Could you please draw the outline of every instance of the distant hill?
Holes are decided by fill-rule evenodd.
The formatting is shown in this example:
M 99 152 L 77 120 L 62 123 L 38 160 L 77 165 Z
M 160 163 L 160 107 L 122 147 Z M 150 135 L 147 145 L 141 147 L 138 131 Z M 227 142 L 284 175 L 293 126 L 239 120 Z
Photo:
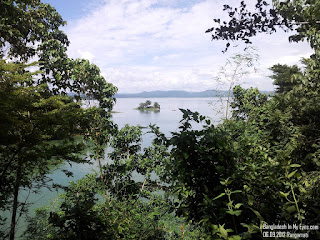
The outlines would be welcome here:
M 176 91 L 175 91 L 171 91 L 156 91 L 146 92 L 146 91 L 139 93 L 118 93 L 114 96 L 117 98 L 172 98 L 191 98 L 208 97 L 227 96 L 228 92 L 226 91 L 218 91 L 210 90 L 199 92 Z
M 139 93 L 118 93 L 114 96 L 117 98 L 187 98 L 216 97 L 227 97 L 228 95 L 228 91 L 216 90 L 208 90 L 200 92 L 196 92 L 178 91 L 172 90 L 174 91 L 154 91 L 146 92 L 146 91 Z M 261 91 L 261 93 L 268 93 L 266 94 L 273 93 L 270 91 Z
M 154 91 L 146 92 L 146 91 L 139 93 L 117 93 L 113 96 L 116 98 L 201 98 L 220 97 L 227 97 L 228 95 L 228 91 L 218 90 L 208 90 L 200 92 L 193 92 L 183 91 L 174 90 L 170 91 Z M 271 94 L 275 93 L 272 91 L 259 91 L 262 93 Z M 74 93 L 68 93 L 68 95 L 73 97 L 78 94 Z M 81 94 L 81 98 L 85 98 L 85 94 Z

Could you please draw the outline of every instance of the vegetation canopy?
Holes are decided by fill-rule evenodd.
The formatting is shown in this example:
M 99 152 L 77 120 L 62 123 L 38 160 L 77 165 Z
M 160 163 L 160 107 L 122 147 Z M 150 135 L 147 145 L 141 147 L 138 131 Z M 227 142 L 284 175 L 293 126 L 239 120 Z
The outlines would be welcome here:
M 108 112 L 115 100 L 111 97 L 116 93 L 116 88 L 101 76 L 99 68 L 86 60 L 68 58 L 66 53 L 69 42 L 66 35 L 59 28 L 65 24 L 61 17 L 53 7 L 40 1 L 18 1 L 6 0 L 0 2 L 1 9 L 0 46 L 0 111 L 1 123 L 0 158 L 1 190 L 0 205 L 1 211 L 10 212 L 10 220 L 1 216 L 1 225 L 0 234 L 2 238 L 14 239 L 18 217 L 26 212 L 28 199 L 23 199 L 20 194 L 22 190 L 38 191 L 44 186 L 50 187 L 47 175 L 61 163 L 83 163 L 89 160 L 81 154 L 85 147 L 86 143 L 75 139 L 75 135 L 89 136 L 92 128 L 91 120 L 96 114 L 105 119 L 105 123 L 99 128 L 111 128 L 108 119 Z M 85 109 L 81 107 L 80 94 L 96 98 L 99 102 L 99 108 Z M 76 92 L 75 98 L 68 97 L 67 92 Z M 30 63 L 32 57 L 38 58 L 38 62 Z M 72 172 L 64 171 L 69 177 Z M 11 230 L 7 231 L 8 224 Z
M 0 237 L 15 240 L 19 216 L 24 215 L 28 222 L 28 227 L 21 237 L 27 239 L 224 239 L 234 240 L 247 239 L 265 239 L 266 233 L 262 226 L 297 224 L 304 226 L 315 226 L 310 229 L 292 229 L 283 239 L 290 239 L 294 236 L 306 236 L 312 239 L 320 238 L 320 160 L 320 97 L 319 93 L 320 45 L 319 25 L 320 2 L 316 0 L 272 1 L 257 0 L 255 10 L 249 11 L 244 0 L 239 7 L 223 6 L 230 19 L 223 22 L 214 18 L 216 26 L 207 30 L 214 40 L 227 40 L 226 51 L 232 41 L 243 41 L 250 45 L 250 38 L 259 33 L 274 33 L 279 27 L 293 33 L 289 40 L 296 41 L 307 40 L 314 52 L 309 58 L 302 60 L 304 67 L 276 64 L 270 68 L 277 90 L 273 97 L 260 93 L 258 89 L 245 89 L 238 85 L 239 78 L 230 78 L 229 102 L 232 110 L 220 124 L 214 125 L 209 118 L 189 110 L 181 109 L 182 117 L 178 129 L 167 136 L 155 125 L 149 126 L 149 132 L 155 137 L 148 147 L 142 148 L 143 127 L 126 125 L 121 129 L 110 120 L 109 113 L 115 101 L 113 97 L 117 89 L 100 75 L 99 68 L 86 60 L 68 58 L 66 51 L 69 43 L 66 35 L 58 28 L 66 24 L 52 6 L 36 0 L 20 1 L 5 0 L 1 3 L 0 50 L 1 55 L 0 66 L 0 208 L 2 212 L 10 212 L 10 220 L 1 215 Z M 27 218 L 27 201 L 21 198 L 21 191 L 26 189 L 38 191 L 44 186 L 50 187 L 47 175 L 54 169 L 59 169 L 62 163 L 83 163 L 89 161 L 98 163 L 98 171 L 70 184 L 53 204 L 36 210 L 35 215 Z M 99 101 L 99 107 L 82 108 L 80 94 Z M 160 105 L 148 100 L 137 109 L 160 109 Z M 236 70 L 246 61 L 239 56 L 235 59 L 236 73 L 244 73 Z M 39 62 L 29 63 L 32 56 L 38 56 Z M 67 92 L 75 92 L 74 97 L 68 96 Z M 64 171 L 68 176 L 73 173 Z

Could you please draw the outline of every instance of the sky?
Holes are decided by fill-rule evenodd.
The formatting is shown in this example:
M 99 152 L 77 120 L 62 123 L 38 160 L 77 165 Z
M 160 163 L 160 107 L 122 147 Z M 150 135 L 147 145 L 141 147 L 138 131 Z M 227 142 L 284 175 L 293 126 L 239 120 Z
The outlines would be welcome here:
M 245 46 L 240 43 L 236 43 L 230 47 L 226 54 L 221 52 L 225 47 L 226 41 L 211 41 L 211 35 L 204 31 L 214 26 L 213 18 L 227 19 L 227 13 L 222 11 L 224 3 L 239 7 L 240 0 L 99 0 L 45 0 L 54 6 L 68 24 L 63 28 L 71 43 L 68 49 L 68 56 L 74 58 L 84 58 L 97 65 L 105 79 L 115 85 L 120 93 L 135 93 L 144 91 L 167 90 L 203 91 L 213 89 L 227 90 L 231 83 L 221 72 L 221 68 L 236 54 L 243 54 Z M 272 80 L 268 77 L 272 73 L 267 69 L 278 63 L 291 65 L 300 63 L 301 58 L 310 56 L 312 51 L 306 42 L 298 43 L 289 43 L 288 38 L 289 34 L 280 30 L 274 35 L 261 34 L 253 38 L 254 54 L 259 55 L 259 60 L 255 62 L 254 67 L 244 69 L 247 74 L 237 81 L 245 87 L 256 87 L 260 90 L 273 90 Z M 229 74 L 235 66 L 227 65 L 225 73 Z

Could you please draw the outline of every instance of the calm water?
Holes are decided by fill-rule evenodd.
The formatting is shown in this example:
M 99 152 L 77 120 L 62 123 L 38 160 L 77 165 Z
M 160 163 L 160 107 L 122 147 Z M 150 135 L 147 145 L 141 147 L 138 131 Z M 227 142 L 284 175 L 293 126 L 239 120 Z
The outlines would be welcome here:
M 152 103 L 157 102 L 160 104 L 161 108 L 160 112 L 146 111 L 140 111 L 135 109 L 140 105 L 138 104 L 147 100 L 144 98 L 119 98 L 113 110 L 117 113 L 112 113 L 112 119 L 120 128 L 127 124 L 134 126 L 137 125 L 147 127 L 151 124 L 155 124 L 160 127 L 160 130 L 167 135 L 170 135 L 170 132 L 178 131 L 179 123 L 183 115 L 179 108 L 185 109 L 189 109 L 192 111 L 197 111 L 201 114 L 210 117 L 213 122 L 218 123 L 220 118 L 225 115 L 221 110 L 225 104 L 225 101 L 221 102 L 220 98 L 161 98 L 149 99 Z M 94 162 L 92 165 L 84 164 L 74 164 L 73 166 L 65 165 L 66 168 L 74 173 L 74 178 L 68 178 L 61 171 L 57 171 L 49 176 L 57 183 L 67 185 L 69 181 L 74 181 L 79 179 L 91 172 L 97 170 L 98 164 Z M 144 134 L 143 139 L 142 147 L 147 147 L 151 142 L 153 138 L 151 134 Z M 144 129 L 144 133 L 148 132 L 148 129 Z M 46 196 L 45 199 L 49 199 Z
M 170 132 L 178 131 L 179 122 L 182 118 L 182 113 L 178 108 L 189 109 L 192 111 L 197 111 L 202 115 L 208 116 L 214 123 L 218 123 L 219 121 L 224 115 L 226 103 L 226 99 L 212 98 L 148 98 L 152 103 L 157 102 L 161 105 L 161 109 L 159 112 L 135 110 L 141 102 L 145 102 L 147 98 L 118 98 L 113 110 L 117 112 L 112 114 L 112 119 L 121 129 L 125 124 L 134 125 L 139 125 L 146 127 L 151 124 L 155 124 L 160 127 L 160 130 L 167 135 L 170 135 Z M 64 168 L 73 172 L 75 177 L 68 178 L 60 171 L 53 172 L 50 176 L 56 184 L 68 185 L 69 181 L 75 181 L 83 177 L 87 174 L 98 169 L 98 163 L 93 163 L 92 165 L 86 164 L 74 164 L 73 166 L 65 165 Z M 27 192 L 22 192 L 21 199 L 23 199 L 28 195 L 28 202 L 34 203 L 30 210 L 32 211 L 41 206 L 49 205 L 51 200 L 57 197 L 57 192 L 52 192 L 44 189 L 41 194 L 30 194 L 29 197 Z M 148 146 L 151 142 L 152 138 L 151 134 L 144 134 L 142 147 Z M 25 224 L 22 218 L 19 224 L 21 230 L 23 229 Z M 93 105 L 95 103 L 91 102 L 89 104 Z M 144 129 L 144 133 L 149 130 Z M 194 126 L 197 128 L 200 126 Z
M 185 109 L 189 109 L 192 111 L 198 111 L 200 114 L 208 116 L 215 120 L 220 119 L 221 115 L 217 110 L 221 107 L 220 102 L 218 98 L 159 98 L 149 99 L 152 103 L 157 102 L 161 105 L 161 112 L 144 111 L 140 111 L 133 109 L 138 107 L 140 102 L 144 102 L 148 99 L 142 98 L 119 98 L 113 110 L 120 113 L 113 114 L 114 123 L 115 122 L 121 126 L 125 124 L 147 126 L 151 123 L 153 124 L 157 124 L 163 132 L 167 133 L 168 132 L 176 131 L 179 124 L 179 122 L 182 118 L 182 114 L 179 108 Z

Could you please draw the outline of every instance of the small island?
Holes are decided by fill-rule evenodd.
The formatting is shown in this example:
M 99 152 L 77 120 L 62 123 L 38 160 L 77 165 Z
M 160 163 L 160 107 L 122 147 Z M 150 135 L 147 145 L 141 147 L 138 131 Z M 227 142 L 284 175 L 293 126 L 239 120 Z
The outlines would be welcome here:
M 143 111 L 145 110 L 148 111 L 160 111 L 160 107 L 159 103 L 155 102 L 154 103 L 155 104 L 151 105 L 153 103 L 150 100 L 148 100 L 144 103 L 140 103 L 138 108 L 135 109 Z

